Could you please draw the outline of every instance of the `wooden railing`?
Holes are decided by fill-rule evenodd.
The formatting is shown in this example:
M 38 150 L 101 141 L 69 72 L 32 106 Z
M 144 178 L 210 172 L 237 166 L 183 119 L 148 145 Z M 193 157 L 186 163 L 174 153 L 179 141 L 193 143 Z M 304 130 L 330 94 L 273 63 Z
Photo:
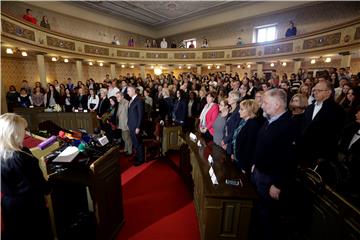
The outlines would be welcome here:
M 165 49 L 157 48 L 132 48 L 93 41 L 72 36 L 42 28 L 24 21 L 2 13 L 1 17 L 2 27 L 1 35 L 4 43 L 28 48 L 33 50 L 61 55 L 76 58 L 100 60 L 112 62 L 137 63 L 165 63 L 169 64 L 184 63 L 211 63 L 234 64 L 241 62 L 261 62 L 266 60 L 287 59 L 293 59 L 314 56 L 314 54 L 322 54 L 337 53 L 345 51 L 350 51 L 354 49 L 360 49 L 360 18 L 356 20 L 328 28 L 322 30 L 289 38 L 285 38 L 274 41 L 261 44 L 257 43 L 251 44 L 245 44 L 241 46 L 229 46 L 209 48 L 189 49 L 179 48 L 173 49 L 169 48 Z

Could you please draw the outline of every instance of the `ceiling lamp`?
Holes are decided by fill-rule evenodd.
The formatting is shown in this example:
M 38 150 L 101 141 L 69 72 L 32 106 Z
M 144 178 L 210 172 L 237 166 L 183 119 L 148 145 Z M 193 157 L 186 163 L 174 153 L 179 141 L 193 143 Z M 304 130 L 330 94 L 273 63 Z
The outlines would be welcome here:
M 220 69 L 220 66 L 218 65 L 217 64 L 216 69 Z
M 251 68 L 251 64 L 249 64 L 248 63 L 247 68 Z
M 69 61 L 66 57 L 64 60 L 65 63 L 68 63 Z
M 150 68 L 153 69 L 154 69 L 154 66 L 152 64 Z
M 313 58 L 310 62 L 311 64 L 315 64 L 316 62 L 315 58 L 314 60 Z
M 273 67 L 276 65 L 273 63 L 271 63 L 270 66 Z
M 56 63 L 57 59 L 56 57 L 52 57 L 51 59 L 54 63 L 55 61 Z
M 282 65 L 283 66 L 285 67 L 287 64 L 286 62 L 283 62 Z
M 13 50 L 11 48 L 7 48 L 6 51 L 7 54 L 13 54 Z
M 241 68 L 241 65 L 237 65 L 237 68 Z
M 99 66 L 102 67 L 103 65 L 102 61 L 101 63 L 100 61 Z
M 155 67 L 154 70 L 154 74 L 157 75 L 161 75 L 162 73 L 162 69 L 159 67 Z
M 191 69 L 191 66 L 188 66 L 187 69 Z
M 325 60 L 326 63 L 330 63 L 331 62 L 331 58 L 329 57 L 328 56 Z
M 210 69 L 211 69 L 211 66 L 209 64 L 207 68 Z
M 27 52 L 26 51 L 22 51 L 21 53 L 23 57 L 24 55 L 24 57 L 28 56 Z
M 92 66 L 93 64 L 93 62 L 89 62 L 89 65 Z
M 125 68 L 125 65 L 123 64 L 122 63 L 121 68 Z
M 182 69 L 182 66 L 179 66 L 179 69 Z
M 130 68 L 134 68 L 134 65 L 131 65 Z

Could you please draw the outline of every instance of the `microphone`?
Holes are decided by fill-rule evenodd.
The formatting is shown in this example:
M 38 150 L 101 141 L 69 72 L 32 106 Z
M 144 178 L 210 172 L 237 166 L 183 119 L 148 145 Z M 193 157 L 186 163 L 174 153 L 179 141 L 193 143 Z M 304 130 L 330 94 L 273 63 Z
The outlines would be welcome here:
M 41 150 L 43 150 L 53 144 L 57 139 L 57 137 L 53 135 L 54 136 L 52 136 L 49 138 L 40 143 L 38 146 Z

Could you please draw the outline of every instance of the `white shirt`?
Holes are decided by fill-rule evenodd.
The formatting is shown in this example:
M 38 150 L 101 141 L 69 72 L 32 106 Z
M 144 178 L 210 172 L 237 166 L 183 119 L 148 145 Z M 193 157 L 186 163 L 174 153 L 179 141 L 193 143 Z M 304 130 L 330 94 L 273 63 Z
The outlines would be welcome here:
M 95 96 L 95 100 L 94 98 L 90 96 L 88 100 L 88 109 L 92 109 L 90 108 L 90 104 L 95 104 L 95 107 L 93 108 L 94 110 L 97 109 L 97 108 L 99 104 L 99 98 L 96 94 Z
M 317 114 L 321 109 L 323 104 L 323 102 L 317 103 L 319 102 L 315 102 L 314 105 L 314 109 L 312 117 L 312 121 L 314 119 Z
M 349 150 L 353 144 L 360 139 L 360 130 L 358 130 L 354 135 L 348 147 Z
M 118 91 L 119 93 L 119 90 L 116 86 L 115 88 L 111 88 L 111 90 L 109 87 L 107 97 L 110 98 L 111 96 L 115 96 Z
M 167 43 L 164 39 L 163 41 L 161 41 L 160 47 L 163 48 L 167 48 Z
M 129 107 L 133 101 L 136 97 L 138 95 L 134 95 L 131 99 L 129 103 Z

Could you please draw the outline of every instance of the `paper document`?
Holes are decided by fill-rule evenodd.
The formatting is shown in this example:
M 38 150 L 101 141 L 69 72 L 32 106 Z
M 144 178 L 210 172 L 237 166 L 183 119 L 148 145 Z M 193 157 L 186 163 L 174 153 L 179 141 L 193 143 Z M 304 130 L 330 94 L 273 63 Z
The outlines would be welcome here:
M 69 146 L 56 157 L 53 161 L 54 162 L 68 162 L 66 163 L 73 161 L 74 158 L 78 155 L 79 151 L 77 147 L 73 146 Z

